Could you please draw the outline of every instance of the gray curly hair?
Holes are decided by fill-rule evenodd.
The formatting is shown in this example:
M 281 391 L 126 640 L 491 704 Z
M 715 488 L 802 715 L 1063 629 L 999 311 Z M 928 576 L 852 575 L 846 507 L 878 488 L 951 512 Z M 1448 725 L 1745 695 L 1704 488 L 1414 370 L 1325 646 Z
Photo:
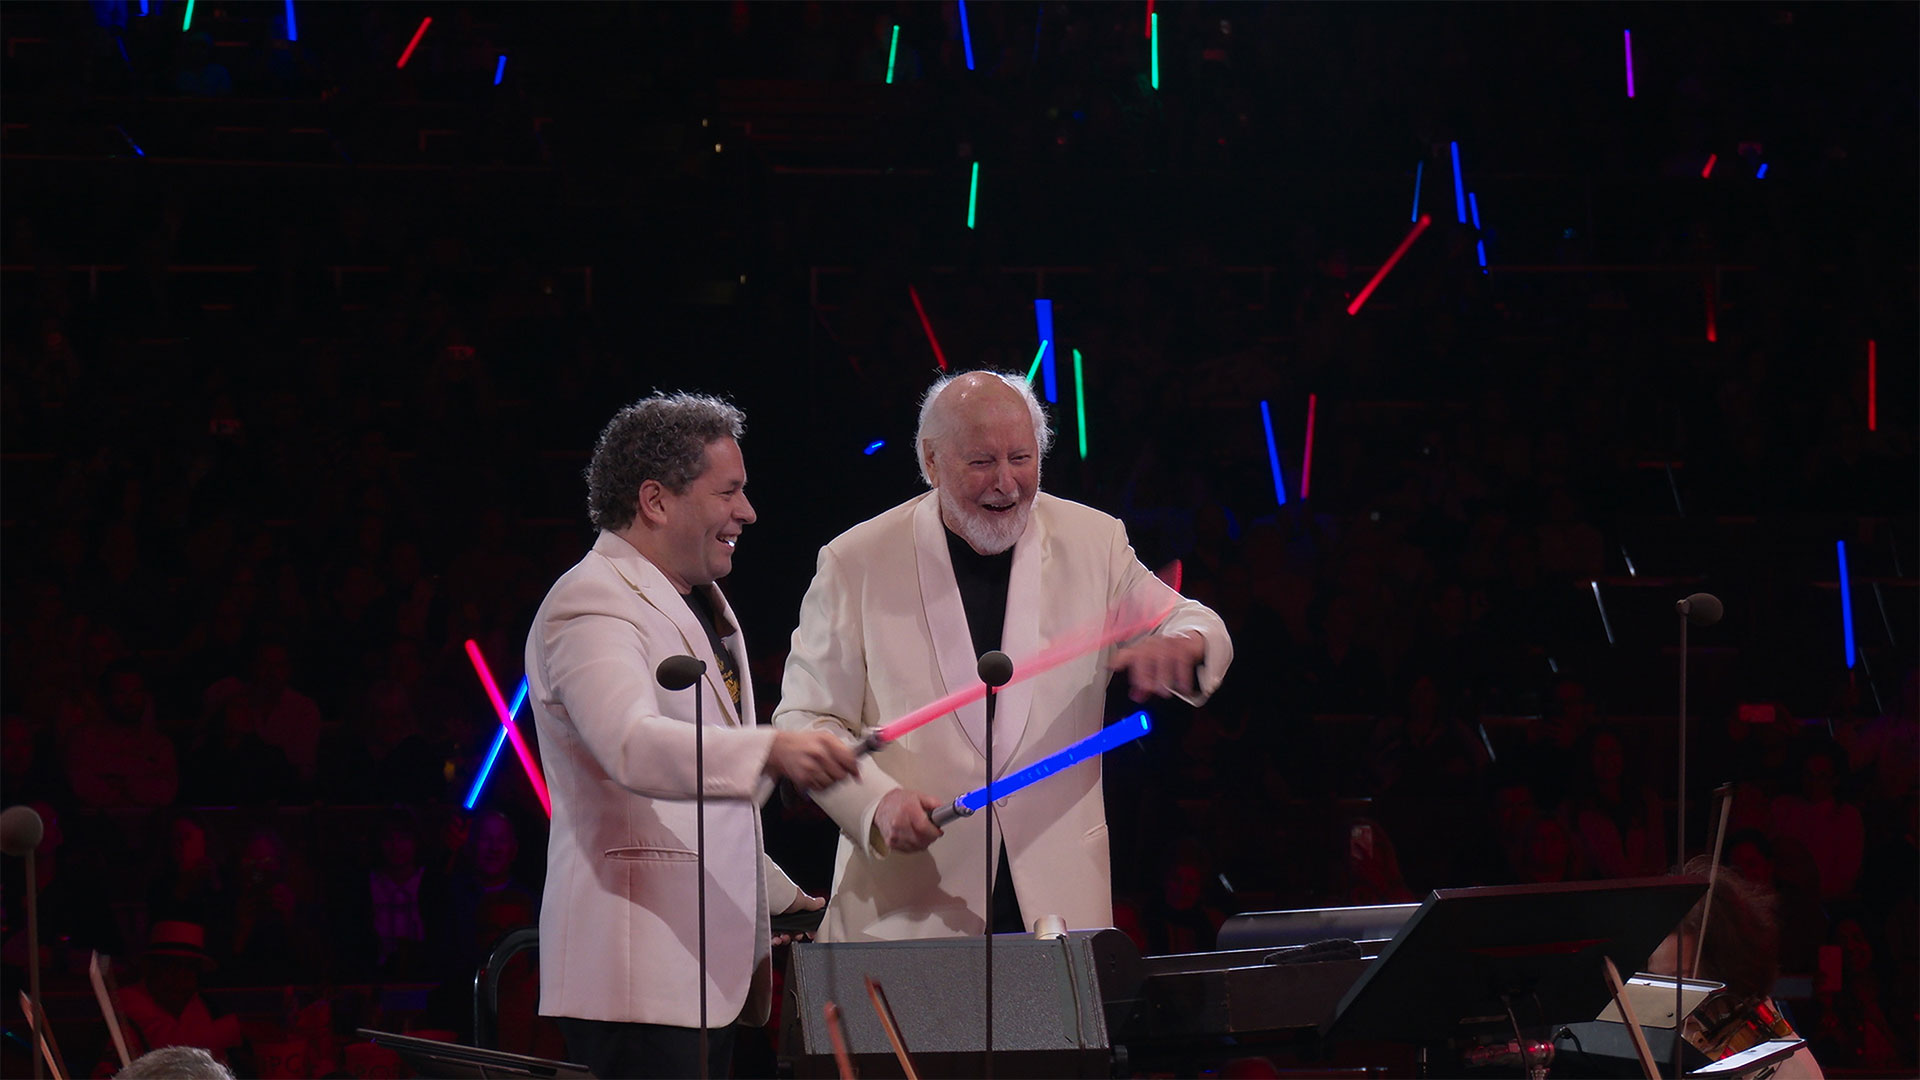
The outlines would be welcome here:
M 740 439 L 744 432 L 744 413 L 717 396 L 656 392 L 618 412 L 601 433 L 586 472 L 590 519 L 597 528 L 614 531 L 628 527 L 637 516 L 638 490 L 643 482 L 652 478 L 671 491 L 682 494 L 707 467 L 706 446 L 722 438 Z
M 1048 424 L 1044 407 L 1023 375 L 992 371 L 960 373 L 942 377 L 929 387 L 922 399 L 915 439 L 915 452 L 922 479 L 930 487 L 936 486 L 926 464 L 928 443 L 936 443 L 952 434 L 953 420 L 950 409 L 936 409 L 935 405 L 942 392 L 959 379 L 977 375 L 998 378 L 1021 397 L 1027 407 L 1033 423 L 1036 446 L 1041 459 L 1045 458 L 1052 446 L 1053 432 Z

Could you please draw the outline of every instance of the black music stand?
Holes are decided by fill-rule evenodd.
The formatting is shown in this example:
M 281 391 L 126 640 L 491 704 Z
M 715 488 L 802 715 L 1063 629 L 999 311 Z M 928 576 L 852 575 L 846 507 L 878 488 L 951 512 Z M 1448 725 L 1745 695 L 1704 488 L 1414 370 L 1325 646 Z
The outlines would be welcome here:
M 1343 998 L 1323 1032 L 1328 1041 L 1364 1040 L 1436 1047 L 1455 1039 L 1511 1031 L 1516 1023 L 1537 1026 L 1592 1020 L 1612 997 L 1602 972 L 1603 955 L 1623 970 L 1636 971 L 1707 890 L 1706 878 L 1678 876 L 1611 881 L 1439 890 L 1432 894 Z

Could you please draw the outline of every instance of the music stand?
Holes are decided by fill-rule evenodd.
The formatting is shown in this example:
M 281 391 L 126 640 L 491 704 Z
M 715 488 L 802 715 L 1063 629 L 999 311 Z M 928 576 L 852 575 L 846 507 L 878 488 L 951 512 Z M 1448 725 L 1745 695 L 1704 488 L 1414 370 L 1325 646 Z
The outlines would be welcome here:
M 1593 1019 L 1611 998 L 1600 963 L 1604 955 L 1626 970 L 1637 970 L 1706 891 L 1706 878 L 1678 876 L 1611 881 L 1436 890 L 1344 997 L 1322 1032 L 1329 1041 L 1362 1040 L 1437 1046 L 1454 1039 L 1511 1030 L 1518 1023 L 1549 1025 Z
M 525 1078 L 529 1080 L 593 1080 L 588 1066 L 361 1028 L 355 1033 L 372 1043 L 395 1051 L 415 1074 L 421 1077 L 490 1079 L 495 1078 Z

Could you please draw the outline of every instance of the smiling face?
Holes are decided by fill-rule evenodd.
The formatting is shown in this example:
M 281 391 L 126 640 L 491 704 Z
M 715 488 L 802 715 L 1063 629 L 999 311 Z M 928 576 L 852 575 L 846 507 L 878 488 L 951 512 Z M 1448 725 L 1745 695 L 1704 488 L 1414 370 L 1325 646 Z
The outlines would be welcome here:
M 743 528 L 757 517 L 744 491 L 747 479 L 741 450 L 733 438 L 722 438 L 706 445 L 706 469 L 678 494 L 649 479 L 641 488 L 640 510 L 656 540 L 647 554 L 680 592 L 687 593 L 694 587 L 709 584 L 730 574 L 735 547 Z
M 1039 483 L 1040 458 L 1032 416 L 1020 395 L 995 378 L 971 384 L 956 383 L 943 392 L 935 407 L 953 410 L 942 435 L 926 444 L 927 470 L 937 490 L 943 523 L 981 555 L 996 554 L 1011 548 L 1025 531 Z

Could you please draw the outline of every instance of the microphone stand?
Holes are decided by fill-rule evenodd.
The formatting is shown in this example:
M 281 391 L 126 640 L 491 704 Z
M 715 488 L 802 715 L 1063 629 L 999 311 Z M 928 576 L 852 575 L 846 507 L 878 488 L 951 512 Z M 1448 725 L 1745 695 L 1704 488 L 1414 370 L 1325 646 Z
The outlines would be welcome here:
M 993 743 L 998 691 L 1012 679 L 1013 663 L 1004 652 L 993 650 L 981 655 L 976 670 L 986 689 L 984 700 L 986 723 L 984 740 L 986 809 L 986 847 L 984 909 L 985 957 L 985 1003 L 983 1080 L 993 1080 L 993 1009 L 994 995 L 993 956 L 994 882 L 999 853 L 995 830 L 994 754 Z
M 1678 757 L 1675 866 L 1684 868 L 1686 861 L 1685 851 L 1687 754 L 1687 705 L 1688 627 L 1690 619 L 1683 600 L 1680 615 L 1680 662 L 1679 666 Z M 1678 1080 L 1682 1077 L 1682 1054 L 1684 1023 L 1683 1001 L 1684 983 L 1682 959 L 1684 940 L 1675 943 L 1675 1024 L 1671 1063 L 1674 1077 Z
M 703 693 L 696 681 L 694 685 L 696 742 L 696 846 L 698 912 L 697 919 L 697 961 L 700 999 L 699 1008 L 700 1030 L 698 1046 L 698 1068 L 700 1080 L 709 1080 L 709 1046 L 707 920 L 705 857 L 705 798 Z
M 41 1002 L 39 951 L 41 942 L 38 933 L 36 868 L 34 848 L 29 848 L 25 853 L 24 866 L 27 903 L 29 971 L 30 996 L 33 1015 L 29 1017 L 30 1025 L 40 1044 L 40 1053 L 29 1052 L 32 1059 L 34 1080 L 41 1080 L 42 1072 L 41 1055 L 51 1043 L 52 1037 Z
M 1724 609 L 1720 599 L 1706 593 L 1695 593 L 1677 602 L 1675 608 L 1680 617 L 1680 630 L 1677 799 L 1675 865 L 1681 867 L 1685 865 L 1687 750 L 1688 724 L 1687 710 L 1688 624 L 1696 622 L 1703 626 L 1712 625 L 1722 617 Z M 1679 942 L 1675 952 L 1675 1035 L 1671 1063 L 1676 1080 L 1684 1075 L 1682 1070 L 1684 963 L 1684 942 Z
M 695 657 L 681 655 L 662 661 L 656 671 L 656 679 L 666 689 L 671 691 L 694 687 L 696 791 L 697 955 L 699 1005 L 699 1035 L 697 1057 L 700 1080 L 707 1080 L 709 1073 L 709 1043 L 706 874 L 705 869 L 705 799 L 703 694 L 697 684 L 706 670 L 706 664 Z
M 993 1080 L 993 1013 L 994 991 L 993 939 L 994 933 L 994 879 L 998 861 L 995 832 L 996 821 L 992 785 L 994 777 L 994 732 L 998 687 L 989 683 L 984 701 L 986 721 L 984 742 L 987 795 L 986 805 L 985 916 L 985 1003 L 983 1080 Z

